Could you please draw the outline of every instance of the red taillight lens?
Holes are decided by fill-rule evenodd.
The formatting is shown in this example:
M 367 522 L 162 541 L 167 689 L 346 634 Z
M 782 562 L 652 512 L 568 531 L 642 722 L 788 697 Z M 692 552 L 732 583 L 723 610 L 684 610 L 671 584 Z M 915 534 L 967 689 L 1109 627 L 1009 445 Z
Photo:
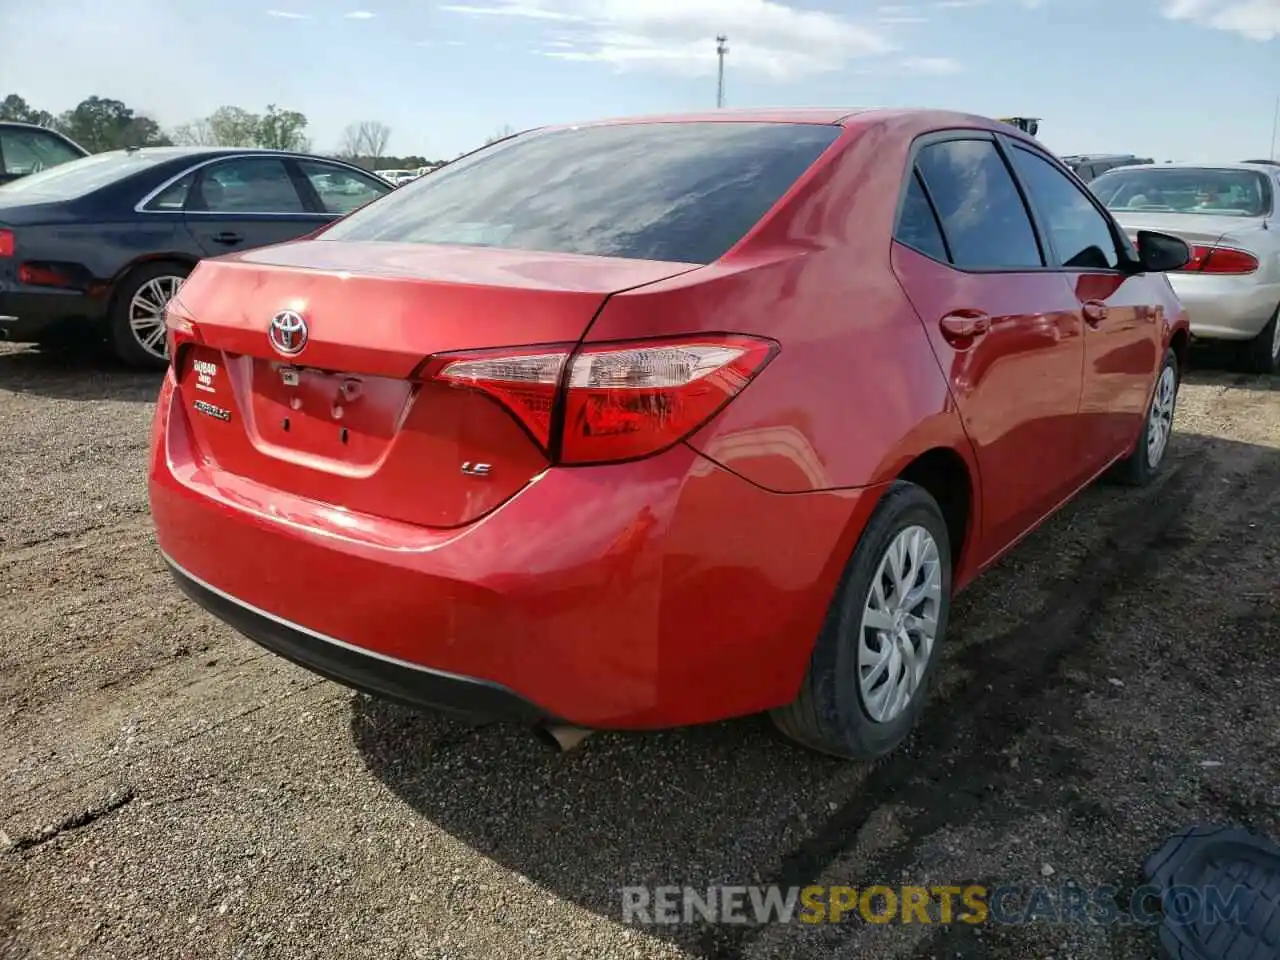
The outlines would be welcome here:
M 176 369 L 180 361 L 181 347 L 186 344 L 201 342 L 201 338 L 193 320 L 176 295 L 166 303 L 164 314 L 165 333 L 167 352 L 170 363 Z
M 15 256 L 16 243 L 14 231 L 6 229 L 0 229 L 0 257 L 8 258 Z
M 779 348 L 773 341 L 744 336 L 715 335 L 674 340 L 584 345 L 575 351 L 573 347 L 532 348 L 526 351 L 487 351 L 439 358 L 427 369 L 436 379 L 486 392 L 509 408 L 542 446 L 566 464 L 613 462 L 647 456 L 672 446 L 706 423 L 759 373 Z
M 1249 252 L 1227 247 L 1208 247 L 1196 245 L 1192 247 L 1192 258 L 1181 272 L 1193 272 L 1220 275 L 1243 275 L 1255 272 L 1259 266 L 1259 260 Z

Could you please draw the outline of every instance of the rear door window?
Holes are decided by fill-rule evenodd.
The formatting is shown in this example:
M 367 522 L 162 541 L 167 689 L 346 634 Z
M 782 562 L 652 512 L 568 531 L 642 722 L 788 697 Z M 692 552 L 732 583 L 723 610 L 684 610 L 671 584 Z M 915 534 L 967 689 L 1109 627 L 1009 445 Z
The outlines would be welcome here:
M 645 123 L 602 125 L 528 133 L 503 140 L 394 191 L 385 201 L 357 211 L 318 239 L 458 244 L 699 264 L 712 263 L 743 237 L 843 132 L 835 125 L 736 122 Z
M 963 269 L 992 270 L 1012 270 L 1041 267 L 1043 262 L 1032 223 L 1014 180 L 993 141 L 981 139 L 959 139 L 928 144 L 918 152 L 917 165 L 936 209 L 955 265 Z
M 913 169 L 907 187 L 894 239 L 917 251 L 942 262 L 947 262 L 950 258 L 940 226 L 922 184 L 919 173 Z
M 265 214 L 304 213 L 306 208 L 284 162 L 275 157 L 241 157 L 215 163 L 205 168 L 195 192 L 187 201 L 187 209 L 202 212 L 232 214 Z

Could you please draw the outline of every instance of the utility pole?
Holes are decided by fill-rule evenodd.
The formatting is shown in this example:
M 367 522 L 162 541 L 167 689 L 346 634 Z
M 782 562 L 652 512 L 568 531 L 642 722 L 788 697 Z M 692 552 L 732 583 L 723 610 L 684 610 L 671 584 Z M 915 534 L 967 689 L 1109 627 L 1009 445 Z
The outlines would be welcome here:
M 1280 128 L 1280 97 L 1277 97 L 1275 112 L 1273 119 L 1273 129 L 1271 142 L 1270 159 L 1277 159 L 1276 149 L 1277 139 L 1277 133 Z
M 717 104 L 717 108 L 723 107 L 724 101 L 724 62 L 726 54 L 729 52 L 727 36 L 722 34 L 716 36 L 716 47 L 719 64 L 718 69 Z

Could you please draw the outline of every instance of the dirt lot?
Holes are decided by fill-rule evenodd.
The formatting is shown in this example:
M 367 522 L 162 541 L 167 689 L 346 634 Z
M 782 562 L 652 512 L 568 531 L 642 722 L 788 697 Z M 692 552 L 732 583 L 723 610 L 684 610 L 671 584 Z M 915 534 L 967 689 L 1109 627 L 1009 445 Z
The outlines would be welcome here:
M 473 729 L 370 702 L 263 653 L 183 600 L 167 581 L 150 534 L 143 475 L 154 378 L 0 347 L 0 954 L 6 957 L 231 958 L 609 958 L 964 957 L 1140 960 L 1157 952 L 1149 930 L 1078 926 L 809 926 L 634 928 L 619 923 L 622 884 L 1040 882 L 1043 876 L 1134 889 L 1142 860 L 1172 831 L 1200 821 L 1232 821 L 1280 835 L 1280 380 L 1197 372 L 1183 389 L 1173 468 L 1158 487 L 1140 492 L 1095 488 L 1022 546 L 958 602 L 941 690 L 908 750 L 875 767 L 835 762 L 789 747 L 757 718 L 659 735 L 598 735 L 577 752 L 555 757 L 518 729 Z

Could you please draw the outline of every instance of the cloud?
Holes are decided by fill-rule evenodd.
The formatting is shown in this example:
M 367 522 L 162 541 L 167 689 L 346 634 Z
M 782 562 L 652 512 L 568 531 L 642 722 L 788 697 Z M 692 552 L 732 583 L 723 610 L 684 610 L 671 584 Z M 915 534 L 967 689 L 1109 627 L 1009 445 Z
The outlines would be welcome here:
M 309 16 L 306 14 L 295 12 L 270 9 L 265 12 L 268 16 L 276 18 L 299 20 L 309 19 Z
M 1258 41 L 1270 41 L 1280 36 L 1280 3 L 1272 0 L 1178 0 L 1166 0 L 1162 14 L 1170 20 L 1183 20 L 1219 30 L 1233 32 Z
M 344 19 L 359 20 L 366 20 L 374 18 L 376 14 L 366 10 L 358 10 L 344 14 Z
M 910 71 L 922 73 L 947 75 L 961 72 L 963 68 L 961 63 L 953 59 L 944 57 L 908 57 L 901 60 L 901 65 Z
M 555 25 L 559 41 L 572 40 L 572 46 L 545 47 L 538 52 L 553 59 L 607 63 L 619 69 L 650 69 L 696 75 L 714 73 L 717 64 L 713 38 L 721 32 L 729 36 L 729 61 L 735 69 L 782 79 L 839 70 L 854 59 L 884 56 L 898 48 L 885 23 L 862 23 L 840 14 L 802 9 L 781 0 L 489 0 L 483 3 L 451 3 L 439 9 L 474 17 L 509 17 Z M 576 30 L 572 38 L 562 36 L 567 26 Z

